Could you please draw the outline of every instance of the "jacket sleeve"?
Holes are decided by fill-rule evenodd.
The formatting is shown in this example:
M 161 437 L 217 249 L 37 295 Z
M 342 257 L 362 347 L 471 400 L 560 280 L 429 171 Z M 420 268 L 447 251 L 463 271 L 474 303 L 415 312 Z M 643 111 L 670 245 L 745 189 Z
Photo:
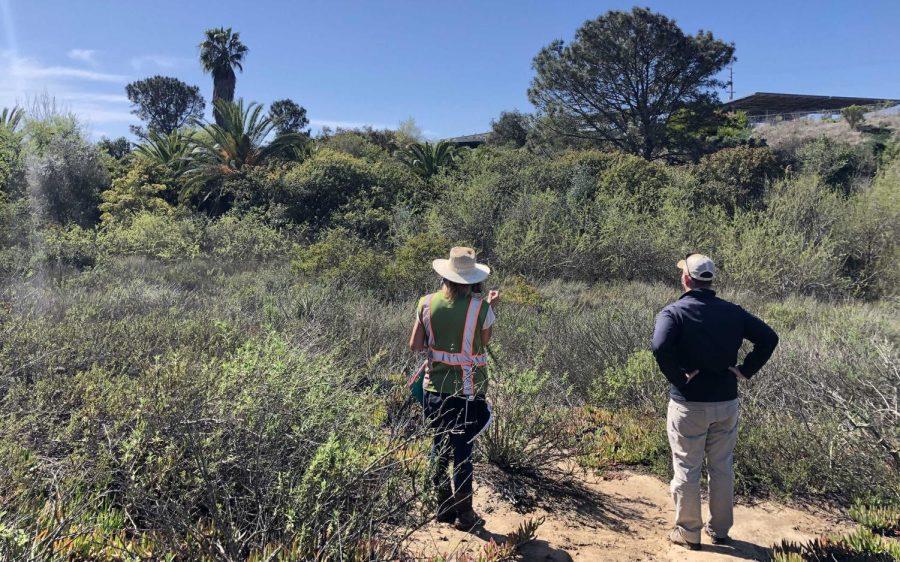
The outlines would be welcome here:
M 679 365 L 675 350 L 680 334 L 681 327 L 671 312 L 667 309 L 663 309 L 656 318 L 651 348 L 660 369 L 670 383 L 681 389 L 686 383 L 686 370 Z
M 742 365 L 738 367 L 743 375 L 749 378 L 758 372 L 770 358 L 779 342 L 779 338 L 775 331 L 762 320 L 750 313 L 742 309 L 744 314 L 744 338 L 753 343 L 753 349 L 747 354 Z

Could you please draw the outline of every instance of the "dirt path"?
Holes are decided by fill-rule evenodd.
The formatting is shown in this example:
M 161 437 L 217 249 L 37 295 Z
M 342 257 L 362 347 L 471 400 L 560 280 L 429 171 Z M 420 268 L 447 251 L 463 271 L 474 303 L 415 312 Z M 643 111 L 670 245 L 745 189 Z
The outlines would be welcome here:
M 735 508 L 735 525 L 731 534 L 735 540 L 733 546 L 713 546 L 706 539 L 701 552 L 692 552 L 668 543 L 665 536 L 671 525 L 671 501 L 666 484 L 651 476 L 622 471 L 601 479 L 590 476 L 577 479 L 571 485 L 536 495 L 533 511 L 523 514 L 516 511 L 512 503 L 499 492 L 504 486 L 495 487 L 484 485 L 476 487 L 475 507 L 486 520 L 485 530 L 476 536 L 458 531 L 448 525 L 434 523 L 413 535 L 413 548 L 426 556 L 447 555 L 477 551 L 490 537 L 501 542 L 527 518 L 545 517 L 545 521 L 537 531 L 537 539 L 523 548 L 524 559 L 531 561 L 714 561 L 734 559 L 768 560 L 771 546 L 783 540 L 805 540 L 821 534 L 845 530 L 840 522 L 824 514 L 817 514 L 767 502 L 750 506 L 740 505 Z

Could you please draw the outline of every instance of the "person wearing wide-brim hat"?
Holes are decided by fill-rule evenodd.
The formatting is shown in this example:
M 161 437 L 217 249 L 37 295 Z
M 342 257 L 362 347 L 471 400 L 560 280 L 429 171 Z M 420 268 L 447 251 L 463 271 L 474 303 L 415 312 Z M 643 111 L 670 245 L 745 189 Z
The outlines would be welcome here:
M 493 291 L 483 298 L 481 285 L 490 274 L 490 268 L 476 261 L 474 249 L 454 246 L 448 259 L 435 259 L 431 266 L 442 278 L 441 290 L 420 298 L 409 344 L 412 350 L 426 352 L 427 357 L 424 370 L 424 407 L 426 421 L 434 431 L 432 454 L 433 483 L 437 493 L 437 519 L 467 531 L 484 523 L 472 508 L 473 469 L 471 459 L 473 442 L 490 421 L 490 409 L 485 397 L 488 380 L 486 348 L 496 319 L 492 306 L 498 302 L 499 292 Z M 452 461 L 453 466 L 452 477 L 447 475 Z

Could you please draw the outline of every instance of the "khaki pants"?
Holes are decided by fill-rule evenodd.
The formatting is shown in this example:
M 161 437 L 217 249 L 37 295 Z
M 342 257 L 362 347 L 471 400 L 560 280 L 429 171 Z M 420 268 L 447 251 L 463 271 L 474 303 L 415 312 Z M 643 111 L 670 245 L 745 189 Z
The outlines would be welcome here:
M 700 490 L 701 468 L 706 457 L 709 476 L 709 526 L 718 536 L 726 536 L 733 523 L 733 496 L 734 490 L 733 451 L 736 443 L 739 412 L 738 401 L 716 402 L 681 402 L 670 399 L 667 417 L 667 432 L 672 451 L 674 475 L 670 485 L 675 507 L 675 524 L 686 541 L 700 543 L 700 532 L 703 525 L 701 510 Z

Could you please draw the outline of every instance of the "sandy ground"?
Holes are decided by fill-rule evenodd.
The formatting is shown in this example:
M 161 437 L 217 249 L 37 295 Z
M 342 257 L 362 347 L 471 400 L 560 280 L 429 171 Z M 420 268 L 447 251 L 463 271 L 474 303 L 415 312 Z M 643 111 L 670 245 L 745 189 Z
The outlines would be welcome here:
M 738 505 L 735 510 L 735 526 L 732 530 L 733 546 L 712 546 L 706 536 L 701 552 L 690 551 L 667 542 L 666 536 L 671 526 L 671 502 L 667 484 L 654 477 L 628 472 L 618 472 L 605 477 L 579 476 L 566 485 L 557 484 L 554 490 L 533 493 L 533 504 L 523 507 L 507 484 L 476 486 L 475 509 L 486 519 L 485 529 L 474 535 L 461 532 L 446 524 L 433 523 L 413 536 L 412 549 L 426 558 L 437 555 L 452 556 L 464 552 L 476 553 L 487 540 L 502 541 L 526 519 L 544 517 L 545 521 L 537 531 L 537 538 L 522 548 L 523 560 L 536 561 L 716 561 L 733 559 L 769 560 L 771 546 L 785 539 L 797 541 L 846 530 L 840 522 L 824 513 L 766 502 L 749 505 Z M 513 502 L 520 504 L 518 511 Z

